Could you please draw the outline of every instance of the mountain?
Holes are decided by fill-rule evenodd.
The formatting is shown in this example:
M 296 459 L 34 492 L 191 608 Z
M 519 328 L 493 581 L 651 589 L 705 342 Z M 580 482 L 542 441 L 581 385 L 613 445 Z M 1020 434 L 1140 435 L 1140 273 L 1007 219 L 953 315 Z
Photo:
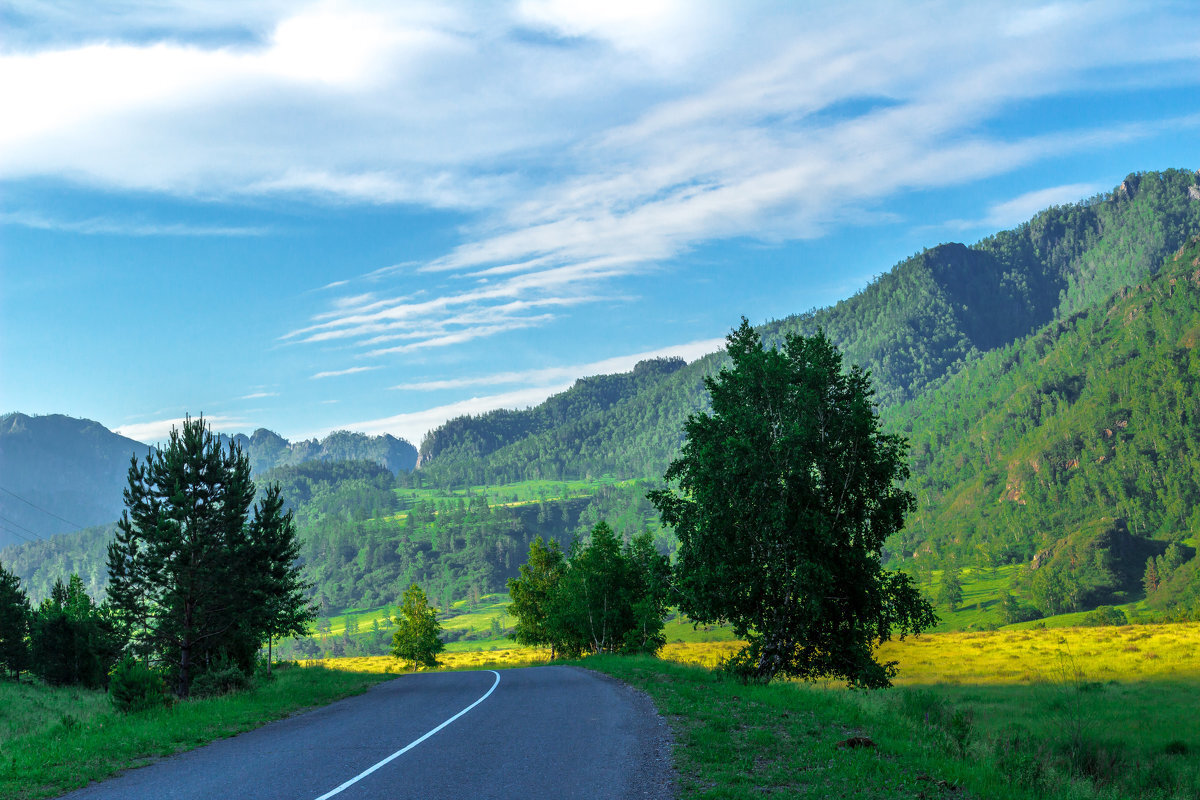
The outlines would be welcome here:
M 10 413 L 0 417 L 0 546 L 47 537 L 54 534 L 113 521 L 119 517 L 123 506 L 122 494 L 131 457 L 145 458 L 150 449 L 147 445 L 113 433 L 97 422 L 59 415 L 31 416 L 19 413 Z
M 418 451 L 409 441 L 386 434 L 372 437 L 365 434 L 341 430 L 330 433 L 323 440 L 311 439 L 292 443 L 272 431 L 260 427 L 250 435 L 238 434 L 232 437 L 221 436 L 223 443 L 233 439 L 249 457 L 253 474 L 260 474 L 281 466 L 292 466 L 312 461 L 370 461 L 384 466 L 394 474 L 411 471 L 417 465 Z
M 993 565 L 1028 563 L 1043 570 L 1069 577 L 1083 567 L 1098 573 L 1082 583 L 1093 593 L 1135 591 L 1148 557 L 1161 555 L 1171 542 L 1190 556 L 1200 524 L 1200 238 L 1195 238 L 1169 258 L 1157 274 L 971 363 L 934 391 L 890 411 L 885 418 L 889 428 L 908 436 L 912 450 L 910 487 L 920 504 L 893 548 L 910 559 Z M 1054 601 L 1049 604 L 1072 608 L 1076 603 Z
M 60 415 L 32 416 L 11 412 L 0 418 L 0 547 L 44 538 L 55 534 L 113 522 L 120 517 L 131 456 L 144 459 L 153 448 L 117 434 L 97 422 Z M 368 461 L 382 465 L 394 474 L 414 469 L 418 452 L 410 442 L 387 435 L 373 437 L 339 430 L 319 441 L 315 439 L 292 443 L 270 431 L 261 428 L 250 435 L 221 436 L 222 442 L 236 441 L 248 455 L 256 476 L 275 468 L 315 461 Z
M 871 371 L 881 408 L 887 409 L 925 394 L 978 358 L 1056 320 L 1063 319 L 1156 272 L 1169 255 L 1200 230 L 1200 193 L 1195 172 L 1180 170 L 1132 174 L 1114 190 L 1075 204 L 1046 209 L 1024 224 L 971 245 L 944 243 L 902 261 L 852 297 L 831 307 L 790 316 L 757 327 L 767 344 L 779 343 L 787 333 L 810 335 L 821 329 L 841 349 L 848 363 L 856 363 Z M 422 468 L 431 481 L 449 486 L 457 482 L 492 483 L 528 479 L 568 479 L 609 474 L 620 477 L 657 478 L 680 447 L 684 419 L 707 403 L 703 379 L 721 368 L 723 355 L 714 354 L 649 380 L 627 382 L 627 392 L 593 408 L 570 397 L 587 386 L 584 382 L 526 412 L 498 412 L 453 420 L 427 435 L 422 445 Z M 571 415 L 554 414 L 553 407 L 566 404 L 576 410 Z M 597 383 L 614 376 L 588 379 Z

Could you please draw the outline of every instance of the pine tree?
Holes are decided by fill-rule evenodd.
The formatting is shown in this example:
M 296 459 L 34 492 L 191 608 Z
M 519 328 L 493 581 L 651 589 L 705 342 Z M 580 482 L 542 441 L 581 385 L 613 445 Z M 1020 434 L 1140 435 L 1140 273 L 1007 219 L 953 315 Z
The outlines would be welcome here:
M 53 685 L 78 684 L 98 689 L 107 683 L 109 671 L 120 655 L 120 641 L 111 615 L 106 607 L 97 606 L 84 589 L 82 579 L 73 573 L 66 585 L 57 579 L 50 595 L 33 614 L 30 633 L 30 646 L 33 671 L 46 682 Z
M 27 640 L 31 615 L 30 603 L 27 596 L 21 588 L 19 578 L 0 564 L 0 668 L 14 674 L 19 683 L 21 673 L 30 667 L 30 654 Z
M 165 665 L 173 676 L 176 694 L 187 697 L 194 675 L 226 659 L 248 672 L 260 647 L 281 631 L 294 631 L 307 614 L 296 564 L 295 528 L 289 515 L 282 514 L 278 490 L 269 490 L 249 517 L 255 493 L 248 458 L 233 441 L 226 450 L 201 419 L 186 418 L 181 430 L 173 428 L 166 446 L 150 454 L 143 464 L 131 461 L 125 498 L 126 508 L 108 554 L 108 598 L 135 653 Z
M 1146 566 L 1143 578 L 1143 586 L 1147 596 L 1151 595 L 1159 588 L 1160 582 L 1160 577 L 1156 560 L 1153 556 L 1147 559 Z

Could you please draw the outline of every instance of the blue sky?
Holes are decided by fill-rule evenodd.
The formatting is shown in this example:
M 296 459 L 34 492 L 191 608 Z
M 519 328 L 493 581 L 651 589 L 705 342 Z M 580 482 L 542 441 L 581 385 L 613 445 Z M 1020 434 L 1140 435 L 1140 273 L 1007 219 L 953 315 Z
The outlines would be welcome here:
M 267 427 L 295 440 L 342 428 L 403 436 L 414 442 L 449 416 L 535 403 L 583 375 L 624 370 L 648 355 L 698 356 L 714 349 L 742 314 L 757 322 L 837 302 L 907 255 L 944 241 L 973 242 L 1045 208 L 1109 190 L 1130 171 L 1199 166 L 1200 13 L 1192 2 L 950 3 L 559 2 L 472 3 L 316 2 L 0 2 L 0 410 L 88 417 L 143 441 L 160 441 L 175 419 L 201 413 L 227 433 Z

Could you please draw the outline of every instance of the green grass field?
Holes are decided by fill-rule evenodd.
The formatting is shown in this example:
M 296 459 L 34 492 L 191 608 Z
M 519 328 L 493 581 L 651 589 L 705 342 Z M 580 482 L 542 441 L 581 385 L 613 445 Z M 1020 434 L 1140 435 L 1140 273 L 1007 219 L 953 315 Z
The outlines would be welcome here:
M 307 707 L 324 705 L 348 695 L 360 693 L 386 676 L 314 667 L 277 670 L 275 678 L 250 691 L 214 698 L 183 701 L 162 709 L 126 715 L 114 711 L 105 692 L 0 681 L 0 797 L 4 800 L 32 800 L 56 796 L 132 767 L 250 729 Z
M 1036 797 L 1091 800 L 1200 798 L 1200 623 L 939 633 L 889 642 L 876 653 L 880 659 L 898 661 L 899 674 L 891 691 L 849 692 L 833 682 L 793 687 L 806 698 L 787 700 L 799 709 L 822 703 L 827 718 L 841 720 L 844 729 L 861 728 L 880 744 L 880 750 L 900 760 L 912 758 L 944 779 L 982 797 Z M 660 655 L 663 659 L 710 668 L 741 646 L 735 641 L 670 642 Z M 727 794 L 698 792 L 699 797 L 750 797 L 735 780 Z M 676 754 L 699 772 L 707 769 L 706 755 Z M 665 667 L 673 682 L 692 674 Z M 733 732 L 728 748 L 749 748 Z M 883 791 L 852 796 L 889 796 Z M 753 730 L 762 721 L 741 723 Z M 685 713 L 681 726 L 693 724 Z M 658 698 L 651 682 L 646 690 Z

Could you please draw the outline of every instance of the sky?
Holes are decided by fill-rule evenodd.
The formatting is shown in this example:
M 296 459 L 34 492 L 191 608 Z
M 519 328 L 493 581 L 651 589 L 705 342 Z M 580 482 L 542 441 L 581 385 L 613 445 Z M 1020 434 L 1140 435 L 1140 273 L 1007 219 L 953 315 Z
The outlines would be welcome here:
M 1200 12 L 1194 2 L 759 3 L 692 0 L 468 2 L 199 2 L 195 0 L 0 0 L 0 410 L 84 417 L 151 444 L 186 414 L 202 415 L 223 433 L 269 428 L 295 441 L 342 429 L 420 439 L 448 417 L 537 403 L 583 376 L 627 370 L 643 358 L 713 352 L 743 315 L 754 324 L 836 303 L 916 251 L 947 241 L 974 242 L 1046 208 L 1110 190 L 1132 171 L 1200 167 Z

